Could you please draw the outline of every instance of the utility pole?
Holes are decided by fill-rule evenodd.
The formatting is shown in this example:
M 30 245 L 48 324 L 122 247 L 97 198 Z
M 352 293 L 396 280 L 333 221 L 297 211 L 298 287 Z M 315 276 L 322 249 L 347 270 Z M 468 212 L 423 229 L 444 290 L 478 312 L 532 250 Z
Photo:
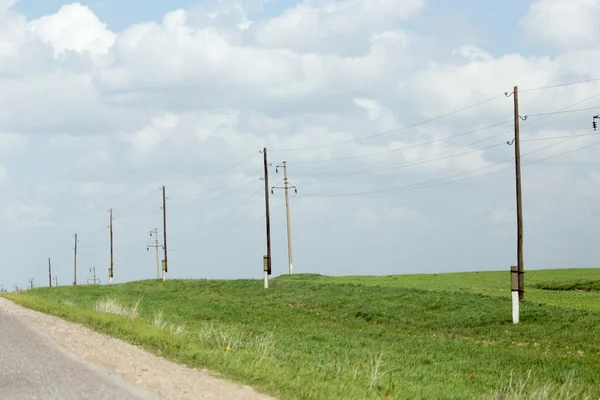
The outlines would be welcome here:
M 515 86 L 512 94 L 514 102 L 514 138 L 513 140 L 515 151 L 516 193 L 517 223 L 517 262 L 518 284 L 518 297 L 519 301 L 524 299 L 524 269 L 523 246 L 523 226 L 522 203 L 521 165 L 520 142 L 520 121 L 518 91 L 518 86 Z M 507 97 L 511 95 L 507 93 Z
M 77 244 L 78 242 L 77 237 L 77 233 L 75 233 L 74 238 L 75 236 L 74 255 L 74 278 L 73 285 L 76 286 L 77 284 Z
M 34 288 L 33 279 L 34 278 L 30 278 L 29 280 L 30 284 L 30 289 L 33 289 Z
M 55 286 L 56 287 L 58 287 L 58 276 L 54 276 Z
M 164 234 L 163 243 L 164 254 L 163 267 L 163 281 L 167 280 L 166 279 L 166 273 L 168 272 L 167 249 L 167 238 L 166 207 L 166 192 L 164 184 L 162 187 L 163 208 L 163 236 Z
M 114 268 L 113 257 L 113 215 L 112 208 L 109 209 L 110 217 L 110 222 L 109 226 L 110 234 L 110 260 L 109 279 L 109 284 L 112 284 Z M 94 284 L 95 282 L 95 277 L 94 279 Z
M 93 272 L 93 284 L 95 285 L 98 280 L 99 283 L 99 279 L 97 279 L 96 273 L 96 269 L 94 265 L 93 267 L 88 270 L 91 272 Z M 89 283 L 89 278 L 88 281 Z
M 48 258 L 48 262 L 49 284 L 50 289 L 52 286 L 52 282 L 51 265 L 51 260 L 52 259 Z
M 268 176 L 268 165 L 267 148 L 265 147 L 262 152 L 263 154 L 264 174 L 265 188 L 266 221 L 267 249 L 267 255 L 263 259 L 264 281 L 264 289 L 268 288 L 268 277 L 271 273 L 271 246 L 270 223 L 269 191 Z
M 289 181 L 287 173 L 287 161 L 283 161 L 281 165 L 277 167 L 276 171 L 278 174 L 278 168 L 283 167 L 284 173 L 284 184 L 283 188 L 285 191 L 286 215 L 287 223 L 287 232 L 288 250 L 289 270 L 289 274 L 292 275 L 293 273 L 292 241 L 291 236 L 290 210 L 289 203 L 289 189 L 292 187 L 297 195 L 297 187 L 289 185 Z M 270 193 L 273 193 L 273 189 L 282 189 L 282 187 L 273 187 Z
M 157 275 L 157 279 L 160 279 L 160 267 L 159 260 L 160 262 L 159 253 L 159 247 L 164 247 L 159 244 L 157 227 L 152 231 L 150 231 L 150 237 L 154 236 L 155 238 L 155 243 L 154 245 L 150 245 L 146 246 L 148 251 L 150 247 L 155 247 L 156 253 L 156 261 Z

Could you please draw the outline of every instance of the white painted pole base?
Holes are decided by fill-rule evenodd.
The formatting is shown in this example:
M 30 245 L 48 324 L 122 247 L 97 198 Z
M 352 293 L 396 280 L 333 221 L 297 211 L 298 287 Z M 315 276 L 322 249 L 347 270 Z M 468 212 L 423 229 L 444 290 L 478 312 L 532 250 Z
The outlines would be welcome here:
M 264 271 L 264 288 L 267 289 L 268 287 L 268 275 L 267 271 Z
M 291 262 L 289 265 L 289 274 L 292 275 L 293 273 L 293 266 Z
M 163 269 L 163 273 L 162 280 L 165 281 L 166 281 L 166 273 Z
M 520 314 L 519 305 L 520 300 L 519 299 L 519 295 L 518 291 L 512 291 L 512 313 L 513 321 L 514 325 L 519 323 L 519 318 Z
M 109 278 L 109 284 L 112 284 L 112 279 L 114 278 L 110 277 Z

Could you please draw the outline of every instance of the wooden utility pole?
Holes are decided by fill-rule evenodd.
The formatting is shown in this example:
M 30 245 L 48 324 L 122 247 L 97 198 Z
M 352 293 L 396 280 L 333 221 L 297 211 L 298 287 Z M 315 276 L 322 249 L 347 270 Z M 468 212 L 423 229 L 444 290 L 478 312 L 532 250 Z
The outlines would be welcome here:
M 110 260 L 109 279 L 109 284 L 112 284 L 113 277 L 114 271 L 113 247 L 113 212 L 111 207 L 109 211 L 110 215 L 110 222 L 109 226 L 110 234 Z M 94 284 L 95 282 L 95 277 L 94 279 Z M 95 271 L 95 266 L 94 269 Z
M 516 85 L 513 92 L 514 108 L 514 130 L 515 135 L 514 139 L 515 157 L 516 187 L 517 224 L 517 256 L 519 300 L 523 300 L 524 296 L 524 269 L 523 246 L 523 226 L 522 203 L 521 167 L 520 158 L 520 118 L 519 111 L 518 88 Z
M 267 150 L 266 146 L 263 150 L 264 178 L 265 184 L 265 194 L 266 216 L 266 224 L 267 246 L 267 254 L 264 259 L 263 267 L 264 271 L 264 287 L 268 289 L 268 277 L 271 273 L 271 246 L 270 223 L 269 191 L 268 176 L 268 163 Z
M 167 249 L 167 233 L 166 210 L 166 192 L 164 184 L 162 187 L 163 207 L 162 206 L 163 212 L 163 236 L 164 234 L 163 241 L 164 257 L 163 264 L 163 281 L 167 280 L 166 279 L 166 273 L 168 272 Z
M 50 289 L 52 286 L 52 282 L 51 265 L 51 260 L 52 259 L 48 258 L 48 262 L 49 284 Z
M 77 237 L 77 233 L 75 233 L 74 238 L 75 236 L 74 255 L 74 278 L 73 285 L 76 286 L 77 284 L 77 244 L 78 242 Z
M 34 288 L 33 279 L 34 278 L 30 278 L 29 280 L 30 284 L 30 289 L 33 289 Z

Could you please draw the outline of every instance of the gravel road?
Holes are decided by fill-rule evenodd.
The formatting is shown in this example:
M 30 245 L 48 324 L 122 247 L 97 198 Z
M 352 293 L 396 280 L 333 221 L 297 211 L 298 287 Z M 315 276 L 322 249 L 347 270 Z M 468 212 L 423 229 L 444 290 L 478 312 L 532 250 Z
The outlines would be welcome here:
M 95 332 L 80 325 L 71 323 L 58 318 L 21 307 L 0 297 L 0 398 L 10 400 L 110 400 L 139 400 L 143 399 L 190 400 L 216 399 L 225 400 L 265 400 L 274 398 L 256 392 L 252 388 L 216 378 L 207 371 L 193 369 L 167 361 L 130 344 Z

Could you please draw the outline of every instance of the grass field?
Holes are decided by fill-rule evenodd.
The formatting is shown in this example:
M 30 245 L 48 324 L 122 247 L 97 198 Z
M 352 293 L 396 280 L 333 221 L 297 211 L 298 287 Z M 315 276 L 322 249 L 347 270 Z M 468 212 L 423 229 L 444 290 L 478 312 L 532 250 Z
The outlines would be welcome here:
M 272 280 L 267 291 L 259 280 L 217 281 L 144 281 L 112 286 L 41 288 L 24 293 L 4 295 L 22 305 L 87 325 L 96 330 L 121 338 L 174 361 L 197 367 L 205 367 L 283 399 L 515 399 L 519 398 L 558 399 L 600 399 L 600 269 L 531 271 L 526 272 L 526 291 L 519 325 L 512 325 L 508 272 L 494 272 L 376 277 L 325 277 L 317 275 L 283 276 Z

